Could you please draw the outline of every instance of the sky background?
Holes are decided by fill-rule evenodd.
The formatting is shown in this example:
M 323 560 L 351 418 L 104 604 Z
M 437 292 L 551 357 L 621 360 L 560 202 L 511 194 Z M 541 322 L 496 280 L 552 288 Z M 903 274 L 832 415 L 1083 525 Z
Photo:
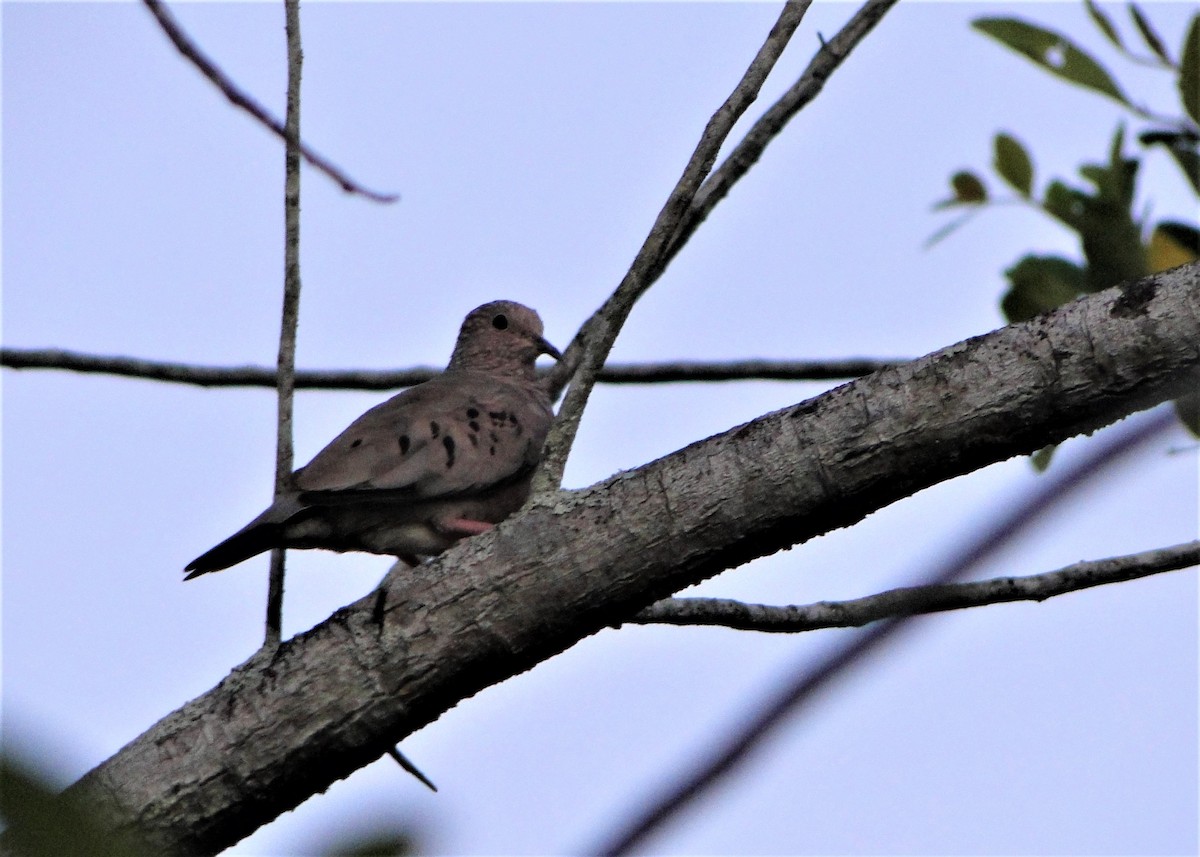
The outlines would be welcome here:
M 304 139 L 364 183 L 404 195 L 391 207 L 348 196 L 310 169 L 303 176 L 301 367 L 382 368 L 445 364 L 463 314 L 486 300 L 512 297 L 538 309 L 560 347 L 620 280 L 712 113 L 734 85 L 779 13 L 776 3 L 311 4 L 304 6 Z M 1187 854 L 1198 850 L 1197 583 L 1192 570 L 1050 600 L 942 615 L 827 694 L 648 847 L 661 854 Z M 1106 60 L 1129 89 L 1166 112 L 1179 110 L 1167 76 L 1114 59 L 1078 4 L 904 3 L 888 16 L 712 216 L 633 313 L 612 360 L 915 357 L 1000 326 L 1002 270 L 1028 250 L 1079 255 L 1068 233 L 1017 205 L 991 211 L 931 251 L 921 245 L 946 219 L 930 211 L 958 167 L 986 168 L 996 130 L 1015 132 L 1035 154 L 1038 185 L 1104 156 L 1121 111 L 1100 97 L 1066 87 L 968 28 L 974 16 L 1017 13 L 1069 33 Z M 261 643 L 266 558 L 183 585 L 181 567 L 266 506 L 272 483 L 275 399 L 270 390 L 204 389 L 127 379 L 5 369 L 3 376 L 3 740 L 65 786 L 219 679 Z M 139 3 L 4 3 L 2 9 L 3 343 L 219 365 L 273 363 L 282 275 L 282 146 L 185 64 Z M 311 855 L 356 833 L 410 826 L 427 853 L 542 854 L 583 852 L 748 716 L 786 680 L 856 632 L 771 636 L 710 628 L 608 629 L 528 672 L 465 701 L 401 745 L 442 790 L 433 796 L 384 757 L 241 842 L 230 855 Z M 1013 460 L 923 492 L 846 529 L 722 575 L 694 592 L 780 604 L 855 597 L 909 582 L 1039 483 L 1026 460 Z M 1194 539 L 1197 531 L 1197 444 L 1179 431 L 1040 523 L 980 574 L 1023 574 Z M 599 388 L 586 415 L 565 483 L 581 487 L 823 390 L 827 384 L 765 383 Z M 235 80 L 281 114 L 285 79 L 282 5 L 177 4 L 180 23 Z M 372 588 L 390 563 L 385 557 L 291 552 L 284 635 L 303 631 Z M 296 458 L 301 464 L 383 394 L 303 392 L 297 397 Z M 753 119 L 785 89 L 856 6 L 815 4 L 750 113 Z M 1139 180 L 1155 217 L 1195 218 L 1194 204 L 1165 156 L 1152 155 Z M 1144 4 L 1176 51 L 1191 3 Z M 1080 438 L 1061 448 L 1059 467 L 1088 448 Z

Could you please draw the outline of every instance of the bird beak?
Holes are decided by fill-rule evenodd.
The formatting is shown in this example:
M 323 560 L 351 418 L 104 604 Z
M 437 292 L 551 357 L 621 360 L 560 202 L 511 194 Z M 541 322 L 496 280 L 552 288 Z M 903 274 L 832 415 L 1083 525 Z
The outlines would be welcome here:
M 556 360 L 562 360 L 562 353 L 544 338 L 539 337 L 537 341 L 539 349 L 538 353 L 548 355 L 552 357 Z

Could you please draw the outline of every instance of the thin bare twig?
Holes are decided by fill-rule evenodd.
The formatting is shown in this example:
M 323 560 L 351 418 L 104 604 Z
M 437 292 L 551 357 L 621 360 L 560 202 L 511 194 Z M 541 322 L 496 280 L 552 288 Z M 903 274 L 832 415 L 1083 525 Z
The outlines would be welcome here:
M 275 498 L 291 490 L 294 458 L 293 431 L 295 357 L 301 285 L 299 254 L 300 244 L 300 96 L 303 59 L 299 15 L 299 0 L 285 0 L 288 81 L 286 115 L 284 219 L 285 229 L 284 285 L 277 367 L 278 403 Z M 271 552 L 266 617 L 265 647 L 277 647 L 281 639 L 286 550 L 278 547 Z
M 899 0 L 868 0 L 830 41 L 824 42 L 795 84 L 760 117 L 741 141 L 702 185 L 664 255 L 662 266 L 663 270 L 733 186 L 755 165 L 771 141 L 775 139 L 794 116 L 819 95 L 829 77 Z
M 830 41 L 824 43 L 795 84 L 759 118 L 745 137 L 701 185 L 664 253 L 660 265 L 645 275 L 646 288 L 660 277 L 671 261 L 713 209 L 729 192 L 732 187 L 756 163 L 768 144 L 781 132 L 791 118 L 818 95 L 829 76 L 899 0 L 869 0 Z M 551 371 L 546 386 L 556 399 L 571 378 L 579 362 L 588 328 L 585 324 L 570 344 L 562 360 Z
M 344 191 L 361 195 L 378 202 L 392 202 L 400 198 L 398 194 L 373 191 L 354 181 L 328 160 L 315 152 L 294 135 L 264 107 L 240 89 L 187 35 L 161 0 L 143 0 L 144 5 L 149 9 L 162 29 L 181 54 L 187 59 L 226 96 L 230 102 L 246 111 L 286 142 L 290 142 L 297 146 L 305 160 L 336 182 Z
M 1200 540 L 1168 547 L 1094 561 L 1084 561 L 1053 571 L 1029 576 L 997 578 L 978 582 L 897 588 L 863 598 L 836 602 L 820 602 L 803 606 L 774 606 L 711 598 L 667 598 L 652 605 L 627 621 L 632 624 L 710 625 L 765 632 L 792 633 L 839 627 L 857 627 L 886 618 L 940 612 L 1017 601 L 1040 601 L 1071 592 L 1192 567 L 1200 563 Z
M 558 486 L 585 407 L 598 374 L 635 302 L 658 277 L 662 255 L 670 244 L 702 183 L 711 170 L 721 147 L 735 124 L 757 97 L 759 90 L 809 8 L 812 0 L 789 0 L 762 46 L 733 91 L 708 122 L 697 146 L 624 278 L 602 307 L 588 319 L 569 347 L 563 364 L 572 374 L 570 386 L 546 446 L 544 461 L 536 478 L 534 491 L 541 491 Z
M 596 852 L 607 855 L 626 855 L 670 820 L 741 761 L 787 718 L 798 713 L 816 694 L 870 654 L 880 651 L 881 645 L 914 626 L 914 616 L 895 616 L 873 625 L 811 669 L 805 668 L 776 699 L 756 708 L 757 714 L 716 754 L 658 798 L 638 802 L 644 807 Z M 1027 500 L 998 520 L 988 531 L 939 564 L 926 581 L 927 585 L 947 584 L 961 578 L 1068 496 L 1165 432 L 1174 424 L 1174 413 L 1164 408 L 1157 414 L 1095 447 L 1084 459 L 1056 478 L 1041 485 Z
M 602 368 L 596 380 L 601 383 L 620 384 L 745 381 L 752 380 L 805 381 L 843 380 L 858 377 L 903 363 L 905 359 L 847 358 L 830 360 L 665 361 L 634 364 L 613 364 Z M 148 360 L 118 356 L 95 355 L 56 349 L 1 348 L 0 366 L 15 369 L 48 369 L 112 375 L 209 387 L 277 387 L 276 369 L 257 366 L 221 367 Z M 295 385 L 297 389 L 360 390 L 391 390 L 414 385 L 435 377 L 440 371 L 429 366 L 397 370 L 296 370 Z

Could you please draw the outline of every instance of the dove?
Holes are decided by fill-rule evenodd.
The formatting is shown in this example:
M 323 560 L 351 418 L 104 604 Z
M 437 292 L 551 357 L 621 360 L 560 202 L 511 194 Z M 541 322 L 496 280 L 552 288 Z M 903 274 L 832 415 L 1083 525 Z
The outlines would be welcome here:
M 465 317 L 447 369 L 436 378 L 410 388 L 364 413 L 291 477 L 291 488 L 248 525 L 186 565 L 187 579 L 226 568 L 275 547 L 359 550 L 396 555 L 415 566 L 418 557 L 438 554 L 465 537 L 485 532 L 524 505 L 553 415 L 549 396 L 536 379 L 534 364 L 540 353 L 560 359 L 561 355 L 543 336 L 543 323 L 535 311 L 516 302 L 501 300 L 479 306 Z

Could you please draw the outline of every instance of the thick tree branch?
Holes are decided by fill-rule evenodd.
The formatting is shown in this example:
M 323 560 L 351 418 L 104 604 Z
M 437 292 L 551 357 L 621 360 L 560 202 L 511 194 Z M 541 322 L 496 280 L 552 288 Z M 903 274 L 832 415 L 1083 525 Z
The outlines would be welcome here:
M 373 191 L 352 180 L 336 166 L 302 142 L 297 134 L 290 131 L 264 107 L 240 89 L 187 35 L 161 0 L 142 0 L 177 50 L 222 92 L 231 103 L 244 110 L 282 139 L 297 146 L 305 160 L 336 182 L 344 191 L 361 195 L 378 202 L 395 202 L 399 195 Z
M 564 354 L 562 384 L 570 377 L 570 385 L 545 446 L 544 459 L 534 482 L 534 493 L 559 487 L 584 409 L 599 372 L 636 301 L 661 274 L 663 257 L 732 128 L 756 99 L 759 91 L 813 0 L 788 0 L 764 43 L 731 94 L 709 120 L 692 155 L 622 281 L 597 312 L 587 320 Z M 556 398 L 559 391 L 552 386 L 552 396 Z
M 1019 577 L 1006 577 L 968 583 L 904 587 L 849 601 L 819 602 L 802 606 L 775 606 L 712 598 L 672 598 L 659 601 L 630 618 L 625 624 L 705 625 L 766 632 L 793 633 L 829 628 L 857 627 L 887 618 L 948 611 L 1018 601 L 1043 601 L 1053 597 L 1090 588 L 1192 567 L 1200 563 L 1200 540 L 1174 546 L 1100 560 L 1080 562 L 1054 571 Z
M 600 371 L 597 380 L 608 385 L 763 380 L 802 381 L 845 380 L 906 362 L 901 359 L 848 358 L 829 360 L 799 360 L 683 361 L 609 365 Z M 277 387 L 277 372 L 273 369 L 255 366 L 229 367 L 204 366 L 115 356 L 95 355 L 56 349 L 0 348 L 0 366 L 13 369 L 47 369 L 111 375 L 208 387 Z M 383 391 L 416 385 L 435 376 L 439 371 L 425 366 L 398 370 L 296 370 L 295 385 L 297 389 L 358 390 Z
M 517 674 L 680 589 L 750 560 L 858 521 L 870 512 L 939 482 L 1111 423 L 1125 415 L 1176 396 L 1200 380 L 1200 264 L 1194 264 L 1082 298 L 1046 315 L 962 342 L 902 366 L 886 369 L 695 444 L 585 490 L 558 493 L 416 570 L 392 572 L 383 587 L 281 646 L 270 663 L 250 663 L 149 729 L 71 788 L 92 796 L 116 825 L 138 827 L 162 849 L 213 854 L 386 752 L 387 748 L 477 691 Z

